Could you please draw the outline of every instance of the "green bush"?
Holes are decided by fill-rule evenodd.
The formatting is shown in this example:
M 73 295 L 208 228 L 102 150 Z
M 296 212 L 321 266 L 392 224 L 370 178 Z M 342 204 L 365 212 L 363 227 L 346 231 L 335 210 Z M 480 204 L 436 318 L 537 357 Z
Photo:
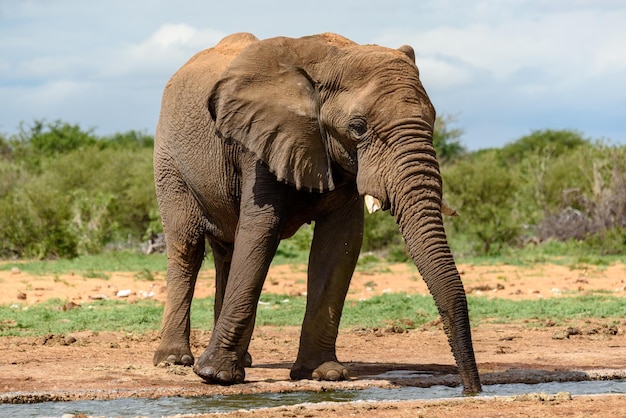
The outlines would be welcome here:
M 468 152 L 461 143 L 462 130 L 453 126 L 454 118 L 440 117 L 436 122 L 433 140 L 441 165 L 445 197 L 462 215 L 457 218 L 444 218 L 449 240 L 455 253 L 465 256 L 502 254 L 528 242 L 575 241 L 581 250 L 602 254 L 623 254 L 626 250 L 626 147 L 591 141 L 578 132 L 570 130 L 551 130 L 535 131 L 499 149 Z M 52 122 L 36 121 L 11 137 L 0 136 L 0 258 L 15 257 L 45 258 L 95 254 L 108 247 L 116 248 L 133 246 L 162 229 L 155 197 L 152 164 L 153 137 L 135 130 L 100 138 L 91 131 L 60 121 Z M 393 218 L 385 211 L 366 215 L 362 252 L 372 252 L 391 261 L 407 261 L 405 245 Z M 306 261 L 313 233 L 313 226 L 304 225 L 292 238 L 281 243 L 276 256 L 288 262 Z
M 465 155 L 467 151 L 462 143 L 461 138 L 463 133 L 463 129 L 451 127 L 456 121 L 455 117 L 447 116 L 438 116 L 435 122 L 435 126 L 433 134 L 433 145 L 435 148 L 438 159 L 441 163 L 445 163 Z
M 404 242 L 393 217 L 387 212 L 378 211 L 372 214 L 365 212 L 364 224 L 363 247 L 363 251 L 374 252 L 388 252 L 391 248 L 400 247 L 404 248 Z
M 126 245 L 144 239 L 146 235 L 161 230 L 154 190 L 152 170 L 152 138 L 134 131 L 105 138 L 97 138 L 89 131 L 81 131 L 79 127 L 60 122 L 49 124 L 35 122 L 31 129 L 23 129 L 11 138 L 2 140 L 0 160 L 0 234 L 0 257 L 29 257 L 33 258 L 64 257 L 97 253 L 109 244 Z
M 70 207 L 66 196 L 61 195 L 57 190 L 48 188 L 42 185 L 41 179 L 38 178 L 11 193 L 6 195 L 0 200 L 0 215 L 4 221 L 0 223 L 0 256 L 7 257 L 15 257 L 42 258 L 51 256 L 70 257 L 77 255 L 77 245 L 73 235 L 68 233 L 70 214 Z
M 590 141 L 582 136 L 581 132 L 570 130 L 536 130 L 525 136 L 502 147 L 499 151 L 499 157 L 505 162 L 509 164 L 514 164 L 522 162 L 525 158 L 541 155 L 549 154 L 555 157 L 568 153 L 581 146 L 590 144 Z
M 454 218 L 449 222 L 455 230 L 461 231 L 469 236 L 471 240 L 475 242 L 474 249 L 484 254 L 497 253 L 504 247 L 514 244 L 522 232 L 522 226 L 517 198 L 517 193 L 519 182 L 515 172 L 502 165 L 495 150 L 474 154 L 471 158 L 467 157 L 447 167 L 442 173 L 444 179 L 445 191 L 448 201 L 460 211 L 461 216 Z

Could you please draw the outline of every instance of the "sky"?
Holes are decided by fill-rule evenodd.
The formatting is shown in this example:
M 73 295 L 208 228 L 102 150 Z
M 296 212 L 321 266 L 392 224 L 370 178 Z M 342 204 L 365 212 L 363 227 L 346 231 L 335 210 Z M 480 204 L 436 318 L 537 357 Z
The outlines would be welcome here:
M 212 46 L 229 33 L 245 31 L 262 38 L 281 36 L 297 37 L 333 31 L 360 43 L 372 43 L 395 48 L 405 44 L 414 46 L 421 79 L 439 114 L 454 118 L 453 127 L 463 129 L 462 143 L 471 150 L 502 146 L 538 129 L 571 129 L 579 131 L 587 138 L 626 144 L 626 0 L 322 0 L 301 2 L 296 0 L 175 0 L 0 0 L 0 133 L 8 136 L 18 131 L 21 122 L 28 126 L 37 120 L 70 122 L 101 135 L 137 130 L 153 135 L 158 117 L 162 90 L 169 77 L 195 52 Z

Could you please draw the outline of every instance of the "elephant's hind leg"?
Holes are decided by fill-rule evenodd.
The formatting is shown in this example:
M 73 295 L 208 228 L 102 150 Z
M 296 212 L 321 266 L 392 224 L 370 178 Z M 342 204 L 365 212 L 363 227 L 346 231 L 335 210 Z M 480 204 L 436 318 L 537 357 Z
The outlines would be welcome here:
M 167 275 L 167 296 L 163 315 L 160 344 L 154 355 L 153 360 L 154 365 L 164 362 L 189 366 L 194 365 L 194 357 L 190 348 L 190 310 L 196 279 L 204 257 L 205 245 L 204 218 L 195 200 L 183 185 L 177 184 L 161 189 L 169 192 L 167 196 L 159 196 L 159 204 L 165 232 L 168 258 Z

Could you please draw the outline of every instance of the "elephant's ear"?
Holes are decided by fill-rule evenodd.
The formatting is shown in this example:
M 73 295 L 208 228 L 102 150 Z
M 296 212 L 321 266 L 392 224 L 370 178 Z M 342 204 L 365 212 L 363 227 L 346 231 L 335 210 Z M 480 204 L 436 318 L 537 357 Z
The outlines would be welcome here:
M 208 103 L 209 110 L 216 126 L 216 133 L 226 141 L 236 141 L 266 164 L 279 180 L 294 185 L 298 190 L 323 191 L 334 189 L 330 159 L 319 119 L 320 103 L 315 83 L 301 67 L 286 63 L 295 61 L 292 54 L 281 49 L 270 51 L 260 51 L 257 43 L 253 48 L 246 49 L 224 72 L 212 90 Z

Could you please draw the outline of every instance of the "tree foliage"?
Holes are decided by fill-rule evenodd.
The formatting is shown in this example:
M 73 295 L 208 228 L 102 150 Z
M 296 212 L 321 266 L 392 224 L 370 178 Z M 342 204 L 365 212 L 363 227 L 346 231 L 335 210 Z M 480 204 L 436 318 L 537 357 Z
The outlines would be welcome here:
M 446 218 L 446 227 L 454 248 L 463 248 L 474 254 L 495 254 L 527 243 L 551 240 L 579 240 L 596 253 L 622 253 L 626 251 L 626 147 L 591 141 L 578 132 L 570 130 L 551 130 L 535 131 L 501 148 L 469 152 L 462 144 L 462 130 L 454 127 L 454 118 L 437 118 L 433 140 L 441 165 L 445 197 L 462 215 L 457 218 Z M 152 170 L 153 137 L 134 130 L 101 138 L 78 126 L 59 121 L 51 123 L 37 121 L 10 137 L 0 135 L 0 257 L 70 257 L 102 251 L 106 247 L 135 246 L 150 235 L 162 231 L 155 197 Z M 386 211 L 366 215 L 363 250 L 376 252 L 395 260 L 407 259 L 403 240 L 393 219 Z M 281 251 L 303 251 L 311 240 L 312 228 L 302 229 L 290 243 L 281 247 Z
M 99 252 L 107 245 L 123 245 L 136 242 L 159 227 L 152 175 L 152 137 L 134 131 L 117 134 L 111 137 L 97 137 L 90 131 L 84 131 L 77 126 L 61 122 L 47 123 L 37 120 L 29 129 L 22 128 L 15 136 L 0 141 L 0 240 L 0 257 L 68 257 Z
M 470 241 L 475 243 L 474 248 L 478 253 L 489 254 L 529 242 L 540 242 L 551 239 L 566 240 L 571 239 L 584 240 L 603 253 L 623 252 L 626 248 L 626 156 L 626 148 L 587 140 L 579 132 L 568 130 L 535 131 L 499 149 L 476 151 L 442 168 L 448 201 L 460 210 L 462 217 L 448 221 L 455 233 L 463 234 Z M 597 240 L 599 236 L 612 237 L 607 241 Z
M 475 237 L 474 246 L 477 251 L 488 254 L 499 250 L 504 246 L 512 244 L 519 235 L 521 228 L 516 191 L 519 184 L 519 179 L 516 172 L 511 170 L 500 162 L 496 151 L 489 151 L 463 159 L 448 167 L 443 173 L 444 183 L 446 187 L 447 197 L 462 215 L 452 220 L 454 227 L 458 230 Z
M 525 159 L 540 155 L 548 155 L 552 157 L 557 157 L 563 154 L 571 151 L 581 146 L 589 145 L 589 140 L 585 139 L 580 132 L 569 130 L 548 130 L 537 130 L 533 131 L 528 135 L 524 136 L 517 140 L 504 146 L 499 151 L 501 158 L 509 164 L 519 163 Z
M 467 151 L 461 140 L 463 134 L 463 130 L 457 127 L 452 126 L 456 121 L 454 117 L 450 116 L 439 116 L 436 118 L 433 136 L 433 144 L 437 153 L 437 157 L 441 163 L 445 163 L 461 156 L 465 154 Z

